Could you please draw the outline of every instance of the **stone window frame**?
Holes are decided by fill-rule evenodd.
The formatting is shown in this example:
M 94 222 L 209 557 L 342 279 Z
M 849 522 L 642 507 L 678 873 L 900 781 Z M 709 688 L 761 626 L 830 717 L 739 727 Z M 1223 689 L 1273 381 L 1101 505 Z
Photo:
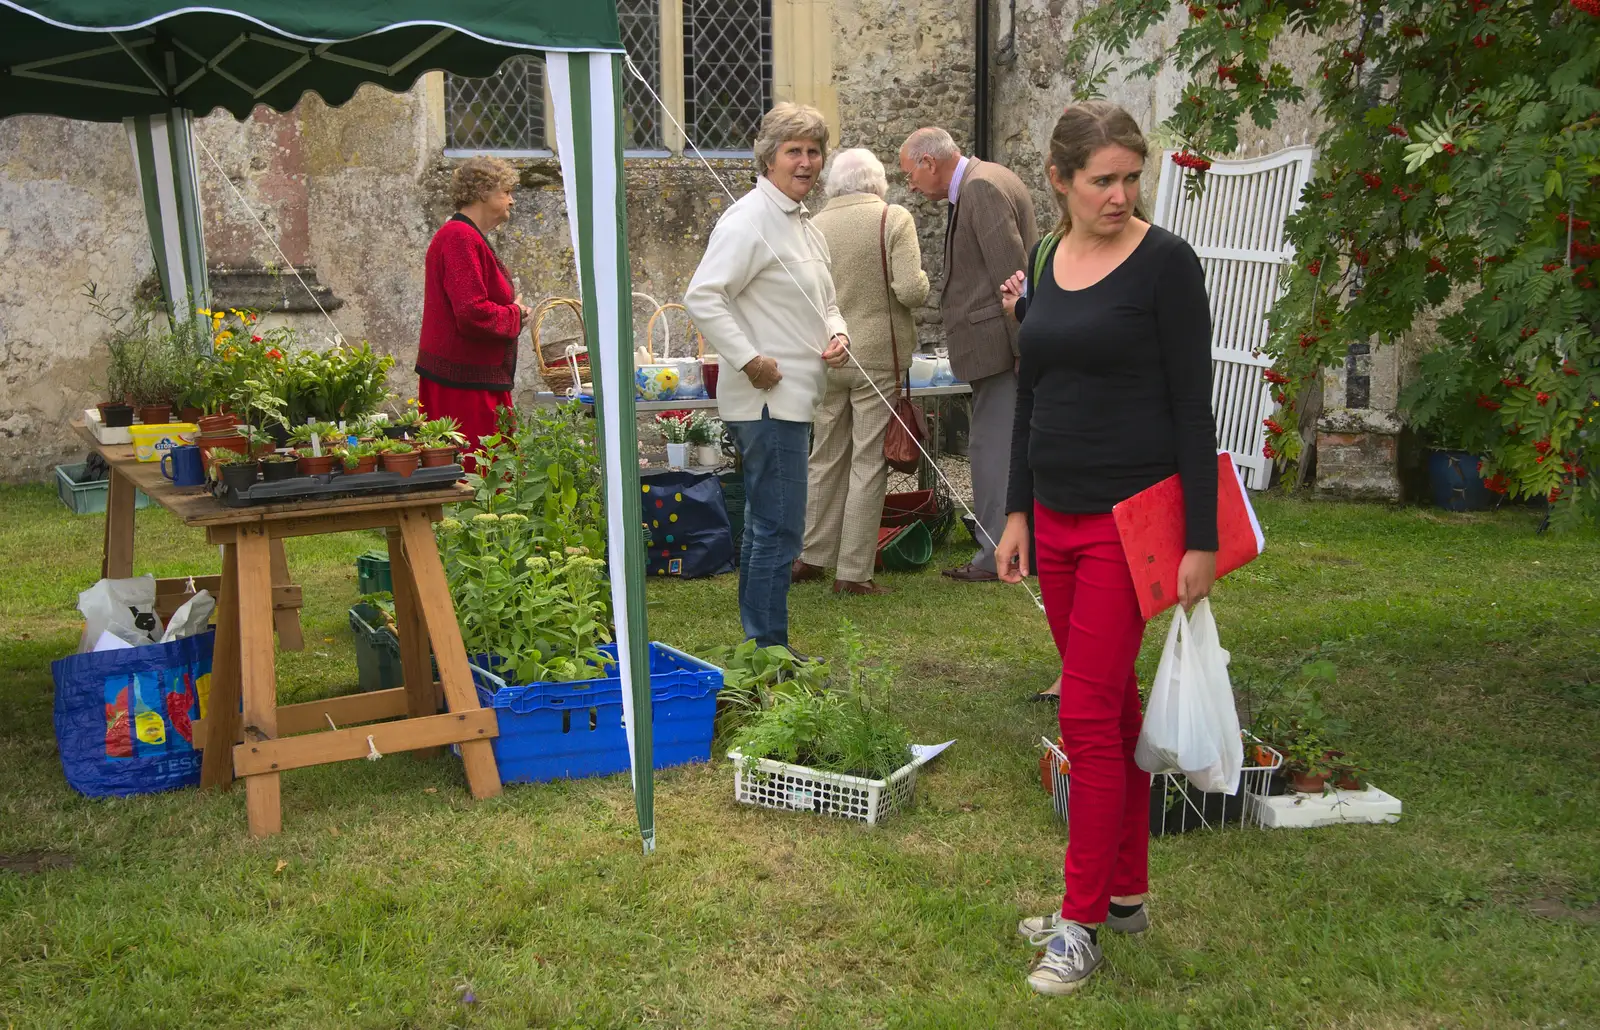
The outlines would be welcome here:
M 771 0 L 772 36 L 772 102 L 789 101 L 817 106 L 830 125 L 830 144 L 838 143 L 838 96 L 832 80 L 832 0 Z M 675 120 L 682 124 L 684 113 L 683 3 L 679 0 L 659 0 L 661 97 Z M 512 150 L 461 149 L 442 146 L 446 136 L 444 72 L 429 72 L 422 84 L 434 133 L 446 158 L 464 158 L 485 154 L 508 158 L 547 158 L 555 155 L 554 147 Z M 694 155 L 672 121 L 662 118 L 662 149 L 624 150 L 625 158 L 631 160 L 665 160 Z M 705 151 L 706 157 L 750 157 L 751 150 Z M 548 83 L 545 88 L 546 125 L 554 125 Z

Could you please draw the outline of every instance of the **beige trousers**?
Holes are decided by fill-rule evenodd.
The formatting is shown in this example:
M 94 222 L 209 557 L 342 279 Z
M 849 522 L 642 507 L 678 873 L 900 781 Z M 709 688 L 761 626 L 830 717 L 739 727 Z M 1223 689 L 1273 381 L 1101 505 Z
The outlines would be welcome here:
M 850 583 L 872 580 L 888 472 L 882 446 L 892 413 L 860 369 L 849 367 L 828 370 L 826 391 L 815 418 L 813 444 L 808 467 L 808 501 L 802 560 L 811 565 L 836 568 L 836 578 Z M 895 377 L 891 371 L 869 372 L 883 396 L 894 399 Z

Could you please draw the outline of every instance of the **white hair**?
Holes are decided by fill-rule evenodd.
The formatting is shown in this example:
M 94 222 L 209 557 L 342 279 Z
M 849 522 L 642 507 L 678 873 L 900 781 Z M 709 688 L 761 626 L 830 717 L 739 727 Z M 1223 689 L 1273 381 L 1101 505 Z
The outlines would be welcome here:
M 885 197 L 887 190 L 886 172 L 882 163 L 868 148 L 851 148 L 837 153 L 827 174 L 824 194 L 830 198 L 847 194 L 871 194 L 881 198 Z
M 960 151 L 950 134 L 944 129 L 937 127 L 924 127 L 913 132 L 906 140 L 902 149 L 907 159 L 913 164 L 919 163 L 924 157 L 932 158 L 936 163 L 960 156 Z

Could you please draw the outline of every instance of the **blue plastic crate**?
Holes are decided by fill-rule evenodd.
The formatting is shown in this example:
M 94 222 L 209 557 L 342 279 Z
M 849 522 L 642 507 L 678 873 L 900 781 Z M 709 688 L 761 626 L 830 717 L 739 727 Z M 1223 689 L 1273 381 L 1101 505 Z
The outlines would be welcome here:
M 621 680 L 616 675 L 578 682 L 510 685 L 483 666 L 489 664 L 480 656 L 473 659 L 472 671 L 482 706 L 496 709 L 499 733 L 492 744 L 502 783 L 535 782 L 616 774 L 630 769 L 623 713 Z M 709 761 L 718 693 L 722 686 L 722 671 L 669 645 L 654 642 L 650 645 L 653 727 L 654 767 L 660 769 L 685 763 Z M 611 661 L 606 668 L 615 672 L 615 644 L 601 648 Z

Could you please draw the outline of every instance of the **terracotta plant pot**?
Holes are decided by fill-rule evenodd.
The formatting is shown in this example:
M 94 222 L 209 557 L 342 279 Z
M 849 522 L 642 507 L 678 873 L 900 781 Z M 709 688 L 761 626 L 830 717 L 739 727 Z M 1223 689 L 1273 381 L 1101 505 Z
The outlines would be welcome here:
M 320 456 L 315 456 L 308 454 L 300 454 L 299 459 L 299 474 L 304 475 L 326 475 L 331 473 L 338 458 L 336 454 L 324 454 Z
M 107 402 L 98 406 L 102 419 L 102 423 L 106 428 L 126 427 L 132 424 L 135 410 L 128 404 Z
M 297 460 L 291 459 L 289 460 L 270 460 L 261 462 L 262 477 L 265 482 L 275 482 L 297 477 L 301 474 L 299 468 Z
M 230 450 L 242 454 L 248 453 L 249 444 L 246 438 L 236 433 L 221 433 L 208 436 L 202 433 L 195 442 L 206 452 L 217 449 Z
M 237 425 L 238 421 L 237 416 L 230 414 L 216 414 L 199 418 L 197 424 L 202 435 L 219 433 L 231 429 Z
M 1363 785 L 1357 775 L 1351 772 L 1340 772 L 1334 779 L 1334 785 L 1338 790 L 1359 791 L 1364 789 Z
M 137 412 L 139 421 L 146 425 L 168 424 L 171 420 L 172 407 L 170 403 L 158 403 L 139 407 Z
M 368 455 L 360 458 L 354 467 L 345 467 L 344 475 L 357 475 L 370 473 L 375 471 L 377 466 L 377 455 Z
M 178 409 L 178 417 L 180 421 L 198 424 L 198 422 L 204 415 L 202 408 L 191 406 L 184 406 Z
M 1324 792 L 1328 776 L 1312 776 L 1303 772 L 1296 771 L 1291 774 L 1290 787 L 1297 792 L 1311 794 L 1320 794 Z
M 422 456 L 419 452 L 413 451 L 404 453 L 384 453 L 378 456 L 383 471 L 396 473 L 408 479 L 418 467 Z
M 454 464 L 458 453 L 458 448 L 454 446 L 444 447 L 426 447 L 421 450 L 421 467 L 436 467 Z

